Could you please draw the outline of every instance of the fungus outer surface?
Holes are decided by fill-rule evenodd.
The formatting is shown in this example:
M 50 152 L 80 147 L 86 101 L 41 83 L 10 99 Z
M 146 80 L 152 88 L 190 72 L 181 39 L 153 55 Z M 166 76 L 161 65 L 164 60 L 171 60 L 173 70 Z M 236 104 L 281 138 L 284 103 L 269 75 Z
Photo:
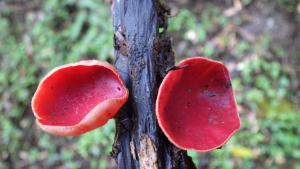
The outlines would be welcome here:
M 68 136 L 79 135 L 103 125 L 116 114 L 119 109 L 126 101 L 128 97 L 128 92 L 119 75 L 115 69 L 109 63 L 93 60 L 87 60 L 58 67 L 49 72 L 40 82 L 32 100 L 32 108 L 38 125 L 44 130 L 55 135 Z
M 192 57 L 180 62 L 177 66 L 182 68 L 178 70 L 170 71 L 164 79 L 159 89 L 156 105 L 156 113 L 160 127 L 171 142 L 181 149 L 201 151 L 207 151 L 218 148 L 226 143 L 229 139 L 240 127 L 240 121 L 234 96 L 228 71 L 226 67 L 222 63 L 201 57 Z

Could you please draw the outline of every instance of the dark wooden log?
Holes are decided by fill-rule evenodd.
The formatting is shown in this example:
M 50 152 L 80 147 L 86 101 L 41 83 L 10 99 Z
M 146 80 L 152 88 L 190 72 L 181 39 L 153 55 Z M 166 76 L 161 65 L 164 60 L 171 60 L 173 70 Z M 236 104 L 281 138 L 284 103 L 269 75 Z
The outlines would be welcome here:
M 195 167 L 190 157 L 188 157 L 186 151 L 180 150 L 170 143 L 159 128 L 155 114 L 155 102 L 159 85 L 168 70 L 174 66 L 174 55 L 172 51 L 170 37 L 166 36 L 168 8 L 159 0 L 115 0 L 112 8 L 113 14 L 114 40 L 115 53 L 116 61 L 115 65 L 125 82 L 130 93 L 129 99 L 125 106 L 121 109 L 116 118 L 116 130 L 115 142 L 113 148 L 112 155 L 116 160 L 118 169 L 193 169 Z

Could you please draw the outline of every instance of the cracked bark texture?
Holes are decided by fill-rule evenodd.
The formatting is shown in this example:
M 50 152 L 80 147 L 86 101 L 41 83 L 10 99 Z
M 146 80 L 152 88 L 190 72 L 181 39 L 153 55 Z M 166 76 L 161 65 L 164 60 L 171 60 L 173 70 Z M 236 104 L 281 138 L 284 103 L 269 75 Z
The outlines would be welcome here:
M 170 37 L 166 36 L 167 22 L 167 17 L 169 10 L 163 2 L 159 0 L 115 0 L 112 7 L 113 19 L 115 56 L 116 60 L 115 65 L 125 82 L 130 94 L 128 101 L 120 111 L 116 118 L 116 134 L 113 148 L 112 155 L 116 160 L 118 169 L 194 169 L 195 167 L 190 157 L 188 157 L 186 151 L 180 150 L 170 143 L 159 128 L 155 114 L 155 102 L 159 86 L 167 71 L 174 66 L 174 54 L 172 51 Z

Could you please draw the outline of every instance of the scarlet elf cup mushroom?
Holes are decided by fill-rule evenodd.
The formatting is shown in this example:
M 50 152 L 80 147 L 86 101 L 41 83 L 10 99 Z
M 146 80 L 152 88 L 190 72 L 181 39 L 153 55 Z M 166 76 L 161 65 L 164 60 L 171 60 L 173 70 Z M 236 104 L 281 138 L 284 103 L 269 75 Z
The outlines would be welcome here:
M 55 135 L 66 136 L 70 136 L 79 135 L 94 129 L 103 125 L 117 113 L 118 111 L 127 100 L 128 96 L 128 92 L 121 78 L 113 66 L 105 62 L 93 60 L 87 60 L 58 67 L 49 72 L 40 82 L 32 100 L 32 108 L 38 125 L 45 131 Z
M 240 127 L 240 120 L 237 111 L 237 107 L 233 92 L 229 75 L 227 68 L 222 63 L 201 57 L 193 57 L 182 61 L 177 65 L 180 69 L 169 72 L 164 79 L 159 89 L 156 105 L 156 113 L 159 125 L 169 140 L 178 147 L 185 150 L 208 151 L 219 147 L 226 143 L 229 139 Z

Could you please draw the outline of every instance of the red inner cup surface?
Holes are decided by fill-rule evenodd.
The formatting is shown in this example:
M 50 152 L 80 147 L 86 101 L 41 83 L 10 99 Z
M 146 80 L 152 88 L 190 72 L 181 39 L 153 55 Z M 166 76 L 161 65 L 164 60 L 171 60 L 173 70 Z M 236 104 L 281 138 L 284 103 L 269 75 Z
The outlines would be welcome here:
M 210 61 L 206 59 L 192 59 L 179 63 L 179 66 L 183 66 L 187 65 L 187 67 L 170 72 L 169 76 L 165 80 L 163 88 L 160 91 L 158 110 L 159 114 L 160 122 L 169 138 L 179 146 L 186 149 L 207 150 L 216 148 L 225 142 L 233 132 L 239 128 L 239 118 L 237 114 L 237 110 L 230 79 L 228 72 L 224 65 L 218 62 Z
M 112 71 L 105 67 L 97 65 L 91 66 L 77 65 L 79 66 L 73 66 L 60 69 L 49 76 L 41 85 L 39 93 L 35 99 L 39 101 L 35 105 L 35 109 L 41 119 L 38 120 L 44 125 L 71 126 L 77 124 L 84 118 L 86 114 L 103 101 L 124 96 L 126 92 L 125 89 L 116 75 Z

